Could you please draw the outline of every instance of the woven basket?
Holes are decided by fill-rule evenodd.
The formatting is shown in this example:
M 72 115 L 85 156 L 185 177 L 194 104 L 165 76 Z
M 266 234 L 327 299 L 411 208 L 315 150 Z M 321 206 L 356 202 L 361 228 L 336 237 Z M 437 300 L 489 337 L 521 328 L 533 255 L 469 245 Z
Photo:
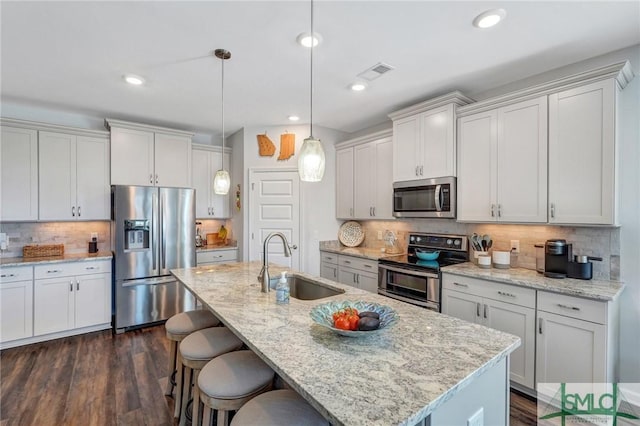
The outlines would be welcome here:
M 64 244 L 53 244 L 51 245 L 27 245 L 23 247 L 23 257 L 26 258 L 42 257 L 55 256 L 62 256 L 64 253 Z

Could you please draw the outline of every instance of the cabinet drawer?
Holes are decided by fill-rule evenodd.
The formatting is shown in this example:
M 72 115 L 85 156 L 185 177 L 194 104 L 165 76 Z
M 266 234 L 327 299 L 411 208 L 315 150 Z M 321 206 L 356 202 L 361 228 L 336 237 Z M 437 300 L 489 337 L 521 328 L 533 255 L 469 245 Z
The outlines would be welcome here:
M 349 256 L 341 255 L 339 257 L 339 265 L 342 266 L 356 269 L 368 272 L 377 273 L 377 261 L 373 260 L 369 260 L 361 258 Z
M 474 295 L 482 296 L 484 285 L 486 287 L 487 281 L 474 278 L 442 273 L 442 286 L 447 289 L 461 292 Z
M 20 267 L 4 267 L 0 269 L 0 283 L 7 283 L 12 282 L 32 280 L 33 278 L 33 267 L 29 266 L 24 266 Z
M 607 302 L 584 299 L 570 296 L 548 292 L 538 291 L 538 310 L 553 313 L 564 316 L 588 321 L 600 324 L 607 324 Z
M 208 263 L 224 262 L 237 261 L 237 249 L 232 249 L 230 250 L 219 250 L 200 252 L 196 252 L 196 259 L 197 265 L 207 264 Z
M 339 255 L 332 253 L 322 252 L 321 250 L 321 262 L 337 265 L 338 263 L 338 259 Z
M 34 266 L 34 275 L 36 279 L 51 278 L 69 276 L 104 273 L 111 273 L 111 260 L 101 260 L 99 261 L 86 261 L 63 263 L 56 263 Z
M 482 296 L 491 299 L 535 309 L 536 305 L 536 290 L 512 285 L 487 281 L 485 286 L 482 289 Z

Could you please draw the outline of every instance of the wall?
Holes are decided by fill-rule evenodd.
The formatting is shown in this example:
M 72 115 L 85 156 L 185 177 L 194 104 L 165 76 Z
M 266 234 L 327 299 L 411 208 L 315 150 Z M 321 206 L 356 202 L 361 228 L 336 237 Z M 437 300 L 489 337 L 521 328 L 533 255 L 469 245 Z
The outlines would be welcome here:
M 311 183 L 301 182 L 301 216 L 302 220 L 300 242 L 295 242 L 299 247 L 301 258 L 300 270 L 319 276 L 319 255 L 318 248 L 320 240 L 335 239 L 339 225 L 335 217 L 335 151 L 334 144 L 346 139 L 346 134 L 330 129 L 314 126 L 314 136 L 322 141 L 326 156 L 325 174 L 323 180 L 318 183 Z M 290 126 L 247 127 L 243 129 L 243 137 L 233 135 L 234 163 L 233 173 L 235 180 L 238 167 L 236 153 L 236 146 L 242 139 L 244 151 L 242 169 L 242 181 L 247 183 L 249 175 L 249 169 L 268 169 L 297 168 L 297 157 L 304 139 L 309 136 L 309 125 Z M 296 155 L 285 161 L 276 161 L 277 153 L 272 157 L 260 157 L 257 144 L 256 135 L 266 132 L 279 149 L 279 135 L 286 132 L 295 134 L 296 142 Z M 240 252 L 243 260 L 249 260 L 249 237 L 248 233 L 249 223 L 248 207 L 250 198 L 248 191 L 242 190 L 243 211 L 242 216 L 243 223 L 242 228 L 245 232 L 240 236 L 238 226 L 234 225 L 239 242 L 242 240 L 242 248 Z M 234 216 L 234 222 L 240 219 Z M 234 179 L 232 186 L 237 183 Z
M 38 244 L 64 244 L 65 254 L 88 253 L 88 244 L 92 232 L 98 232 L 98 252 L 110 252 L 110 221 L 96 221 L 94 222 L 0 222 L 0 232 L 7 233 L 9 240 L 8 250 L 2 253 L 2 257 L 22 257 L 22 249 L 25 245 Z
M 242 129 L 227 138 L 227 142 L 232 149 L 230 177 L 231 177 L 231 185 L 230 192 L 233 192 L 230 208 L 232 212 L 231 225 L 234 230 L 234 238 L 237 242 L 238 248 L 238 261 L 245 261 L 244 252 L 245 246 L 243 237 L 244 233 L 244 221 L 243 217 L 247 209 L 246 199 L 244 197 L 246 190 L 246 186 L 244 180 L 244 139 L 245 131 Z M 240 209 L 237 208 L 235 195 L 239 184 L 240 186 L 241 197 L 240 204 Z

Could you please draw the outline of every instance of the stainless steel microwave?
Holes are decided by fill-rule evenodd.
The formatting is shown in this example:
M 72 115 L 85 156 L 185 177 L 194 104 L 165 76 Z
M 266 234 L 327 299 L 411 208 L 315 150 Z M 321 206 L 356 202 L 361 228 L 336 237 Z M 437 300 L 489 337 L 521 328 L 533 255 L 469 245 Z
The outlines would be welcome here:
M 393 183 L 393 217 L 420 218 L 455 218 L 456 212 L 456 177 L 443 177 L 439 178 L 399 182 Z

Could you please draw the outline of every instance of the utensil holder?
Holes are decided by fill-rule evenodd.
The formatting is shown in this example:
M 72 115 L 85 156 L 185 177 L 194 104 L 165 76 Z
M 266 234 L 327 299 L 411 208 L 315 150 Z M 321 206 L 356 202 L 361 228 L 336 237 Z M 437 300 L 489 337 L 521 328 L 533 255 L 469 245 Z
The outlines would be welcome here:
M 472 251 L 472 255 L 473 263 L 477 265 L 478 265 L 478 257 L 481 256 L 490 256 L 490 253 L 487 251 L 478 251 L 474 250 Z

